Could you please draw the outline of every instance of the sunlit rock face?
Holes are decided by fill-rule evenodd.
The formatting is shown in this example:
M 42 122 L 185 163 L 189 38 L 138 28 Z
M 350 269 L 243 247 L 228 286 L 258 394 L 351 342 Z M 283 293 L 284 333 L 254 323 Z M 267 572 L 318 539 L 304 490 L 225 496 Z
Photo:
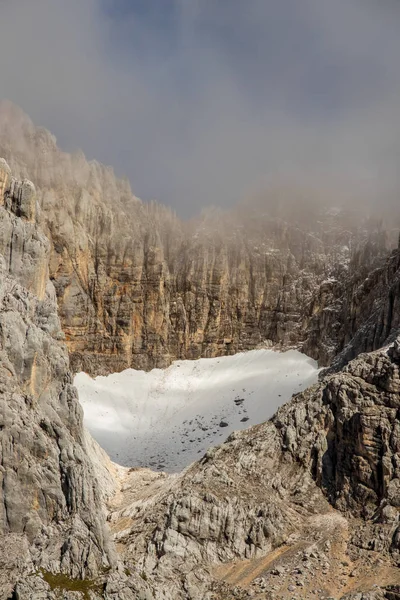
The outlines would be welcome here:
M 0 387 L 1 391 L 0 456 L 1 493 L 0 498 L 0 569 L 1 593 L 11 594 L 18 579 L 39 568 L 62 570 L 71 576 L 92 577 L 111 562 L 112 553 L 108 545 L 99 493 L 95 490 L 93 469 L 86 455 L 82 423 L 82 414 L 69 370 L 68 356 L 58 316 L 55 289 L 48 279 L 49 241 L 38 226 L 35 189 L 29 181 L 17 181 L 4 161 L 0 161 Z M 79 559 L 82 553 L 88 557 L 84 562 Z
M 119 575 L 116 552 L 106 524 L 105 499 L 114 491 L 113 468 L 111 462 L 83 428 L 83 415 L 69 367 L 68 353 L 58 315 L 55 289 L 49 278 L 50 243 L 38 224 L 39 214 L 35 189 L 31 182 L 14 178 L 6 161 L 0 160 L 0 482 L 0 600 L 15 598 L 23 600 L 70 598 L 69 591 L 80 591 L 72 597 L 87 599 L 89 586 L 93 593 L 92 598 L 105 599 L 103 592 L 110 591 L 108 598 L 147 598 L 146 585 L 137 574 Z
M 50 240 L 50 277 L 56 289 L 62 326 L 70 353 L 72 369 L 93 374 L 106 374 L 132 367 L 146 370 L 166 367 L 174 360 L 228 355 L 256 348 L 266 341 L 286 347 L 303 345 L 306 353 L 326 366 L 351 338 L 372 304 L 374 293 L 371 289 L 359 315 L 357 291 L 374 268 L 383 266 L 389 243 L 377 220 L 365 218 L 363 210 L 328 210 L 315 190 L 284 189 L 271 191 L 266 202 L 249 204 L 228 212 L 209 210 L 193 222 L 183 223 L 165 207 L 156 203 L 144 204 L 133 195 L 127 182 L 116 178 L 111 169 L 96 162 L 87 162 L 82 153 L 67 154 L 60 151 L 53 136 L 45 130 L 35 127 L 21 111 L 9 103 L 0 103 L 0 151 L 20 178 L 29 177 L 35 181 L 41 212 L 40 221 Z

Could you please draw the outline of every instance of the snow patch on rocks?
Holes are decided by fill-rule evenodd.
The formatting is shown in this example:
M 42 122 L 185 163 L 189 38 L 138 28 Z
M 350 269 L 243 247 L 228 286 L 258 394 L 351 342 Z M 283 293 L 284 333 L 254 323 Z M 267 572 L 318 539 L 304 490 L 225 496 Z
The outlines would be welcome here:
M 84 409 L 86 426 L 94 437 L 116 463 L 126 466 L 143 466 L 170 472 L 179 471 L 202 456 L 208 448 L 224 441 L 232 431 L 246 428 L 264 421 L 272 416 L 276 409 L 290 398 L 292 394 L 299 392 L 317 381 L 318 371 L 316 362 L 297 351 L 291 350 L 283 353 L 265 349 L 260 349 L 231 356 L 191 361 L 177 361 L 165 370 L 157 369 L 147 372 L 130 369 L 104 377 L 100 376 L 93 379 L 85 373 L 77 374 L 74 382 L 79 392 L 79 398 Z

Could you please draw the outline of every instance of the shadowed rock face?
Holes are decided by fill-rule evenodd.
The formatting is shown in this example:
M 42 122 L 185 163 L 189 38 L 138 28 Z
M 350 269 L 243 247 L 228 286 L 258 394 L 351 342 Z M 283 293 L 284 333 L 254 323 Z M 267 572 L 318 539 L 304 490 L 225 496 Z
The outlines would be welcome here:
M 375 293 L 368 275 L 385 262 L 388 243 L 384 232 L 375 221 L 344 211 L 334 214 L 324 209 L 319 199 L 312 201 L 314 192 L 287 190 L 272 192 L 268 205 L 248 206 L 225 213 L 210 210 L 191 223 L 182 223 L 166 208 L 157 204 L 144 204 L 133 196 L 126 181 L 116 179 L 111 169 L 94 162 L 88 163 L 81 153 L 69 155 L 59 151 L 53 135 L 35 126 L 20 110 L 8 103 L 0 103 L 0 152 L 19 176 L 32 178 L 37 186 L 42 225 L 50 240 L 50 277 L 56 289 L 60 316 L 74 370 L 84 370 L 92 374 L 104 374 L 131 367 L 148 369 L 167 366 L 173 359 L 217 356 L 254 348 L 265 342 L 286 346 L 303 346 L 307 354 L 327 365 L 353 336 L 370 304 L 360 306 L 359 286 L 370 286 L 372 297 Z M 383 333 L 372 340 L 372 347 L 384 338 Z M 384 334 L 392 330 L 389 322 Z

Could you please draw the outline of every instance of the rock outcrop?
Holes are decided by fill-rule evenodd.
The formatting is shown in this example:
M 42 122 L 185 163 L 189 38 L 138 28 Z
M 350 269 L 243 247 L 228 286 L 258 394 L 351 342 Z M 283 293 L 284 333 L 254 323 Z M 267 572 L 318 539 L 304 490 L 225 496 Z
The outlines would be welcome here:
M 87 162 L 82 152 L 70 155 L 60 151 L 53 136 L 44 129 L 36 128 L 21 111 L 9 103 L 0 103 L 0 152 L 19 176 L 32 178 L 37 186 L 42 226 L 51 241 L 50 260 L 50 277 L 56 289 L 60 316 L 74 370 L 84 370 L 92 374 L 105 374 L 130 367 L 147 369 L 166 366 L 175 359 L 222 355 L 255 348 L 263 343 L 300 347 L 327 366 L 349 340 L 349 331 L 356 332 L 360 299 L 357 290 L 375 269 L 382 267 L 392 244 L 378 220 L 364 217 L 363 211 L 330 211 L 314 190 L 271 190 L 267 203 L 249 205 L 227 212 L 211 210 L 189 223 L 180 222 L 167 208 L 155 203 L 145 204 L 133 196 L 127 182 L 116 178 L 111 170 L 95 162 Z M 348 294 L 357 296 L 349 313 Z
M 173 591 L 176 598 L 242 598 L 253 596 L 260 598 L 391 598 L 389 588 L 400 589 L 400 459 L 399 395 L 400 387 L 400 341 L 377 352 L 360 355 L 341 372 L 326 376 L 320 383 L 297 395 L 267 423 L 231 435 L 223 445 L 209 450 L 203 458 L 177 477 L 137 470 L 125 476 L 122 493 L 111 504 L 111 524 L 118 543 L 124 547 L 125 563 L 138 562 L 145 573 L 155 581 L 160 599 L 163 589 Z M 382 587 L 381 595 L 357 596 L 357 592 L 372 590 L 375 583 Z

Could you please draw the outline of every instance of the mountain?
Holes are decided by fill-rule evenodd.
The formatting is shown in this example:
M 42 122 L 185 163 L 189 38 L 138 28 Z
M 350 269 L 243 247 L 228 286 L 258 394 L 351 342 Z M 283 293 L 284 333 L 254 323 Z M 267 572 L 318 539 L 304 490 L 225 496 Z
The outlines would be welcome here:
M 94 161 L 88 163 L 82 153 L 66 154 L 57 147 L 55 137 L 42 128 L 37 128 L 21 110 L 6 101 L 0 104 L 0 155 L 5 157 L 16 175 L 34 180 L 41 209 L 41 226 L 51 241 L 50 276 L 56 290 L 61 321 L 74 372 L 83 370 L 93 375 L 115 372 L 130 367 L 148 370 L 167 366 L 174 360 L 227 355 L 256 348 L 265 342 L 283 347 L 300 347 L 323 365 L 328 365 L 356 333 L 375 298 L 371 273 L 382 267 L 393 244 L 394 217 L 384 224 L 376 215 L 366 214 L 366 207 L 332 209 L 325 193 L 315 190 L 280 188 L 269 191 L 266 198 L 257 199 L 229 211 L 210 209 L 191 222 L 182 222 L 167 208 L 155 203 L 143 203 L 133 195 L 127 182 L 116 178 L 112 170 Z M 392 331 L 390 320 L 368 349 L 377 348 Z M 368 295 L 360 313 L 358 309 L 357 289 Z
M 273 600 L 306 599 L 391 600 L 400 599 L 400 349 L 398 297 L 400 249 L 393 244 L 391 228 L 359 210 L 329 210 L 318 201 L 310 204 L 270 199 L 268 210 L 238 208 L 228 213 L 207 212 L 198 220 L 185 225 L 161 205 L 141 203 L 105 166 L 86 162 L 82 154 L 63 155 L 48 132 L 35 128 L 23 113 L 8 103 L 0 106 L 0 152 L 9 160 L 0 162 L 0 378 L 2 410 L 0 420 L 1 533 L 0 540 L 0 598 L 6 600 L 223 600 L 253 598 Z M 90 373 L 109 372 L 131 366 L 167 365 L 175 358 L 221 355 L 255 347 L 266 339 L 283 348 L 294 345 L 328 366 L 314 385 L 289 399 L 268 422 L 229 435 L 224 444 L 212 448 L 181 473 L 169 474 L 115 465 L 84 429 L 81 409 L 72 380 L 72 371 L 87 366 Z

